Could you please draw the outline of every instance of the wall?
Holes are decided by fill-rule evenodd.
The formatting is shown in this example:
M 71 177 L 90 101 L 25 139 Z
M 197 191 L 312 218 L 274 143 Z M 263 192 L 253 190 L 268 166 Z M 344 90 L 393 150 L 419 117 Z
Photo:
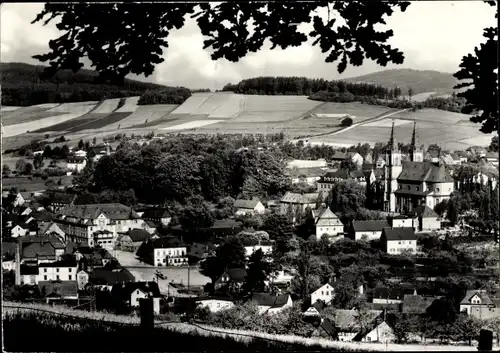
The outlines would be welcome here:
M 387 244 L 387 253 L 390 254 L 395 255 L 405 251 L 410 250 L 415 254 L 416 252 L 417 244 L 417 240 L 404 240 L 400 241 L 388 241 Z
M 375 240 L 380 239 L 382 232 L 382 230 L 378 230 L 380 231 L 359 231 L 355 233 L 355 240 L 357 241 L 362 240 L 363 236 L 366 235 L 369 241 L 370 240 Z
M 362 340 L 364 342 L 384 342 L 382 343 L 393 341 L 395 338 L 393 331 L 388 325 L 386 322 L 383 322 L 365 336 Z
M 440 222 L 437 218 L 433 218 L 427 217 L 422 219 L 422 225 L 423 231 L 430 230 L 436 230 L 441 228 L 441 220 Z
M 405 218 L 407 219 L 393 219 L 392 222 L 392 228 L 405 227 L 416 227 L 416 221 L 414 225 L 414 219 L 410 218 Z
M 140 305 L 139 300 L 147 298 L 147 294 L 143 292 L 139 289 L 136 289 L 136 290 L 132 292 L 130 302 L 131 307 L 139 307 Z
M 245 248 L 246 256 L 248 257 L 258 250 L 261 249 L 264 255 L 273 253 L 272 252 L 273 248 L 271 245 L 257 245 L 253 246 L 246 246 Z
M 377 298 L 373 298 L 372 302 L 376 304 L 398 304 L 402 303 L 402 300 L 400 299 L 395 299 Z
M 87 284 L 88 283 L 89 275 L 86 273 L 82 271 L 81 272 L 77 274 L 77 280 L 78 288 L 79 290 L 83 290 Z
M 37 277 L 37 283 L 40 281 L 52 281 L 56 280 L 67 281 L 73 281 L 77 279 L 76 274 L 77 276 L 77 266 L 73 267 L 39 267 L 39 273 Z
M 215 299 L 211 299 L 207 300 L 199 301 L 201 307 L 208 307 L 208 309 L 212 312 L 217 312 L 223 310 L 232 308 L 234 305 L 234 303 L 230 301 L 220 300 Z
M 184 256 L 187 254 L 187 247 L 180 247 L 177 248 L 154 249 L 154 266 L 179 266 L 183 264 L 183 263 L 187 263 L 187 257 Z M 182 262 L 175 262 L 176 259 L 180 259 Z M 166 257 L 169 256 L 168 263 Z
M 334 289 L 330 284 L 326 284 L 311 294 L 311 303 L 315 303 L 318 300 L 322 300 L 327 304 L 333 299 L 334 295 Z

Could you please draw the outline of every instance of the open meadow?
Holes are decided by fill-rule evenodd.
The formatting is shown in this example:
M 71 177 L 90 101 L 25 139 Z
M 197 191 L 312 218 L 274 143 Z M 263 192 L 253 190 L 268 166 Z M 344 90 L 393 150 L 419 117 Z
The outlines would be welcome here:
M 396 124 L 396 138 L 402 142 L 411 140 L 412 120 L 416 119 L 421 144 L 428 145 L 439 141 L 443 148 L 464 150 L 472 145 L 488 145 L 491 138 L 480 133 L 477 125 L 471 123 L 468 115 L 427 108 L 411 112 L 400 112 L 396 109 L 360 103 L 336 103 L 311 101 L 305 96 L 266 96 L 237 94 L 226 92 L 211 93 L 195 93 L 181 105 L 154 105 L 138 106 L 138 97 L 127 97 L 124 105 L 118 109 L 120 99 L 109 99 L 99 102 L 68 103 L 55 106 L 44 105 L 22 108 L 6 113 L 12 119 L 17 116 L 18 121 L 30 121 L 4 126 L 4 149 L 22 146 L 31 140 L 49 134 L 51 139 L 62 135 L 71 140 L 100 138 L 121 133 L 141 135 L 152 132 L 159 133 L 173 132 L 185 134 L 200 133 L 210 134 L 225 133 L 253 133 L 272 134 L 283 132 L 289 138 L 307 139 L 309 143 L 343 146 L 366 142 L 372 144 L 387 141 L 393 117 Z M 352 117 L 354 126 L 344 131 L 340 123 L 345 116 Z M 31 122 L 32 118 L 45 116 L 53 111 L 53 116 L 38 119 L 36 125 Z M 398 112 L 386 119 L 378 118 L 393 112 Z M 38 129 L 35 133 L 25 134 L 28 130 L 33 132 L 35 125 Z
M 2 177 L 2 186 L 3 190 L 8 190 L 12 187 L 16 187 L 20 192 L 29 192 L 42 191 L 46 189 L 46 185 L 45 185 L 47 181 L 40 178 L 34 177 L 30 180 L 29 177 L 14 177 L 10 178 Z M 68 176 L 55 177 L 48 178 L 57 183 L 61 179 L 61 183 L 60 187 L 68 186 L 72 185 L 73 176 Z

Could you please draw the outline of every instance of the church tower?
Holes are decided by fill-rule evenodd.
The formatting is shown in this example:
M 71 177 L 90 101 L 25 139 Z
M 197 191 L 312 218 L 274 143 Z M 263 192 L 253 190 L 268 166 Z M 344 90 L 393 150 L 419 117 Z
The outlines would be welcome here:
M 396 212 L 397 209 L 396 204 L 396 196 L 394 192 L 398 189 L 398 184 L 397 179 L 402 171 L 402 155 L 395 137 L 395 123 L 393 118 L 393 120 L 390 138 L 387 148 L 386 159 L 387 163 L 385 167 L 385 188 L 386 194 L 385 198 L 386 208 L 385 206 L 387 212 Z
M 421 146 L 419 146 L 418 137 L 416 131 L 416 121 L 414 118 L 414 124 L 411 142 L 410 149 L 410 160 L 413 162 L 423 162 L 424 160 L 424 155 Z

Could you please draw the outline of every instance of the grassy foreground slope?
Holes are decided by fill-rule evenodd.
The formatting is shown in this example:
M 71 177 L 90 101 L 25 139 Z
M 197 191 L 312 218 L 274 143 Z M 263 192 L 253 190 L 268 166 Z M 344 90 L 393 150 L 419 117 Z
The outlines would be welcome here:
M 87 352 L 118 351 L 205 351 L 271 351 L 275 350 L 284 351 L 350 351 L 346 349 L 331 346 L 325 347 L 319 344 L 312 344 L 310 340 L 303 343 L 298 340 L 294 342 L 270 338 L 266 339 L 246 336 L 231 336 L 211 330 L 199 330 L 190 325 L 180 323 L 167 325 L 159 325 L 151 330 L 142 330 L 137 324 L 137 318 L 133 318 L 111 322 L 109 316 L 104 321 L 102 317 L 89 318 L 89 312 L 79 317 L 72 312 L 76 310 L 63 310 L 59 309 L 60 313 L 48 312 L 41 312 L 4 308 L 3 319 L 4 346 L 6 351 L 83 351 Z M 26 339 L 26 332 L 30 332 L 30 339 Z

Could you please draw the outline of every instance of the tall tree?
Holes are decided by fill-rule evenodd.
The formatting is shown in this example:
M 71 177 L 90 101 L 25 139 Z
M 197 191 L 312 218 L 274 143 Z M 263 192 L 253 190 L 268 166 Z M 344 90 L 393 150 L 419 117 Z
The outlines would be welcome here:
M 264 292 L 266 288 L 266 281 L 268 280 L 272 270 L 271 263 L 265 260 L 264 254 L 260 248 L 250 256 L 249 261 L 245 282 L 242 288 L 243 292 L 249 295 L 253 294 L 255 292 Z
M 216 256 L 207 258 L 201 265 L 200 268 L 202 274 L 208 277 L 214 282 L 223 274 L 226 269 L 233 268 L 245 268 L 246 254 L 243 244 L 239 238 L 235 237 L 229 237 L 216 249 Z

